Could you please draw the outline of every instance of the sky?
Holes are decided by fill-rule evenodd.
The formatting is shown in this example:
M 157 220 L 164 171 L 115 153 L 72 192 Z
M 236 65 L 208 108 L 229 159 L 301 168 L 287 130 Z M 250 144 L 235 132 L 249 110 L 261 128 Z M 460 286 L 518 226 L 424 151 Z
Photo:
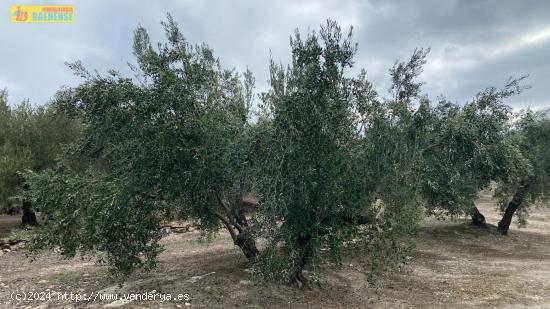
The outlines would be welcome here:
M 359 44 L 353 72 L 366 68 L 368 78 L 382 95 L 387 95 L 389 86 L 388 69 L 398 60 L 407 60 L 415 48 L 432 48 L 420 79 L 425 83 L 422 90 L 432 99 L 442 96 L 459 104 L 472 100 L 478 92 L 489 86 L 503 86 L 509 77 L 529 76 L 525 83 L 532 88 L 507 101 L 514 109 L 550 107 L 550 1 L 517 0 L 419 0 L 415 1 L 363 0 L 283 1 L 225 0 L 127 0 L 113 1 L 99 0 L 29 1 L 21 0 L 17 1 L 2 1 L 4 18 L 0 18 L 0 37 L 3 43 L 0 49 L 0 89 L 6 87 L 9 93 L 9 102 L 13 105 L 25 99 L 36 105 L 47 103 L 61 86 L 74 86 L 81 82 L 63 63 L 80 60 L 87 69 L 105 73 L 112 68 L 132 77 L 127 63 L 136 63 L 131 51 L 133 30 L 140 24 L 147 29 L 153 42 L 165 41 L 160 23 L 169 12 L 178 23 L 183 33 L 191 43 L 205 43 L 212 48 L 224 67 L 244 71 L 247 67 L 254 73 L 258 92 L 267 90 L 270 58 L 285 64 L 290 60 L 289 38 L 296 28 L 304 32 L 317 29 L 328 19 L 336 20 L 345 30 L 353 25 L 354 40 Z M 16 24 L 9 21 L 9 6 L 14 5 L 37 5 L 74 5 L 76 22 L 71 24 Z

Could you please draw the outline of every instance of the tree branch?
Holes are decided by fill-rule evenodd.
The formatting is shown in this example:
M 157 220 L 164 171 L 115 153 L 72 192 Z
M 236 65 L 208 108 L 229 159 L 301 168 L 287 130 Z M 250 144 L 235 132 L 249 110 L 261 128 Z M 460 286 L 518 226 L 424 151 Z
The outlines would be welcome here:
M 228 206 L 224 203 L 220 196 L 218 192 L 215 193 L 217 199 L 219 203 L 222 207 L 226 213 L 230 220 L 230 223 L 241 233 L 242 233 L 244 229 L 243 228 L 235 219 L 235 215 L 231 211 Z

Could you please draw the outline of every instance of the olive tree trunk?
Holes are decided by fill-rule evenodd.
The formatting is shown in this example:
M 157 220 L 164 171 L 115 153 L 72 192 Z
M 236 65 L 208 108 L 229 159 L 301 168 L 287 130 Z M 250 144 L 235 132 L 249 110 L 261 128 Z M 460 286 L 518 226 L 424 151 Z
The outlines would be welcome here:
M 22 206 L 22 210 L 23 214 L 22 217 L 21 226 L 24 227 L 28 225 L 31 226 L 37 226 L 38 224 L 35 212 L 34 211 L 31 202 L 27 200 L 24 200 Z
M 239 233 L 234 241 L 235 245 L 237 245 L 241 250 L 248 260 L 252 262 L 256 259 L 259 254 L 259 250 L 257 248 L 255 239 L 251 236 L 245 231 L 240 233 Z
M 483 214 L 481 213 L 477 207 L 474 207 L 471 213 L 472 225 L 485 228 L 487 227 L 486 222 L 486 220 Z
M 308 279 L 303 273 L 306 266 L 311 258 L 312 253 L 310 245 L 310 241 L 311 239 L 310 235 L 306 235 L 298 238 L 297 241 L 298 249 L 299 247 L 302 251 L 300 254 L 300 258 L 298 262 L 297 268 L 291 276 L 290 280 L 290 284 L 296 285 L 299 289 L 304 287 L 310 289 L 312 288 Z
M 254 262 L 259 254 L 254 236 L 249 233 L 248 228 L 248 222 L 242 208 L 235 212 L 228 207 L 221 198 L 218 197 L 218 201 L 224 212 L 215 212 L 216 217 L 220 220 L 228 231 L 235 245 L 239 247 L 250 262 Z
M 528 189 L 526 183 L 522 182 L 516 191 L 516 192 L 506 208 L 502 218 L 498 224 L 498 231 L 503 235 L 507 235 L 513 216 L 517 209 L 521 206 L 523 202 Z
M 31 201 L 26 198 L 24 200 L 23 198 L 22 209 L 22 213 L 23 213 L 22 217 L 21 226 L 24 227 L 28 225 L 31 226 L 38 226 L 36 215 L 32 206 L 32 205 Z M 30 188 L 28 184 L 24 184 L 23 186 L 23 190 L 28 191 Z

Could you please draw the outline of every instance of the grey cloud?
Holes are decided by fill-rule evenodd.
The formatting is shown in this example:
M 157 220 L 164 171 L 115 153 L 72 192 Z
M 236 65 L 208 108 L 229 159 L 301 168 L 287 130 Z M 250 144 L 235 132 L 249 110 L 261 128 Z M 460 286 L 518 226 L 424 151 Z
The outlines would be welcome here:
M 547 59 L 550 52 L 550 1 L 481 1 L 467 0 L 385 1 L 381 0 L 363 1 L 255 1 L 251 0 L 223 1 L 129 1 L 82 1 L 73 1 L 77 11 L 76 23 L 67 25 L 11 24 L 5 18 L 0 27 L 0 35 L 4 42 L 10 42 L 0 52 L 0 87 L 9 87 L 11 103 L 27 98 L 38 105 L 46 102 L 62 84 L 73 85 L 79 82 L 62 64 L 66 61 L 81 60 L 89 69 L 98 69 L 101 73 L 113 68 L 128 74 L 127 61 L 133 62 L 131 51 L 132 32 L 139 23 L 147 28 L 153 41 L 164 40 L 160 23 L 169 11 L 178 22 L 191 43 L 205 42 L 212 47 L 224 66 L 242 71 L 248 66 L 255 74 L 259 90 L 267 89 L 268 67 L 270 52 L 274 59 L 286 63 L 290 58 L 289 38 L 296 27 L 303 31 L 314 30 L 328 18 L 336 20 L 345 28 L 352 25 L 359 48 L 355 70 L 366 67 L 369 77 L 383 94 L 388 87 L 387 71 L 396 59 L 406 59 L 415 47 L 431 47 L 428 64 L 422 77 L 427 83 L 424 89 L 433 98 L 441 94 L 454 101 L 462 103 L 487 86 L 503 84 L 507 77 L 530 74 L 528 82 L 533 88 L 509 102 L 516 108 L 527 106 L 550 106 L 550 99 L 547 94 L 550 78 L 550 63 Z

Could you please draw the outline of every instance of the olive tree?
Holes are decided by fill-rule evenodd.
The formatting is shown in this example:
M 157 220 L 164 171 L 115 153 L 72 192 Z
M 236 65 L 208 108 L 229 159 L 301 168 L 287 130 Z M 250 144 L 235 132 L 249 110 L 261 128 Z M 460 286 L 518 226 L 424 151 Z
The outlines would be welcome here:
M 499 198 L 500 205 L 504 215 L 498 224 L 498 230 L 503 236 L 507 234 L 514 214 L 518 215 L 520 226 L 526 223 L 526 216 L 531 205 L 549 206 L 550 202 L 550 121 L 547 112 L 538 112 L 526 111 L 521 115 L 520 119 L 516 122 L 507 139 L 519 149 L 523 158 L 528 166 L 521 174 L 516 175 L 513 181 L 500 182 L 495 193 Z
M 270 76 L 271 89 L 263 94 L 264 118 L 267 132 L 262 135 L 264 162 L 260 184 L 260 210 L 256 226 L 261 236 L 268 240 L 267 246 L 258 265 L 265 276 L 289 281 L 299 286 L 309 286 L 309 279 L 303 274 L 306 267 L 315 272 L 327 256 L 338 262 L 343 248 L 349 240 L 362 235 L 358 233 L 364 225 L 371 237 L 378 228 L 390 227 L 393 220 L 397 229 L 400 225 L 397 218 L 410 219 L 410 216 L 402 216 L 409 206 L 396 191 L 385 190 L 384 200 L 388 203 L 383 214 L 376 218 L 375 201 L 376 188 L 383 181 L 369 178 L 371 169 L 376 167 L 375 160 L 386 162 L 386 157 L 369 156 L 368 146 L 374 146 L 375 140 L 366 141 L 364 130 L 371 130 L 375 124 L 368 122 L 380 110 L 377 93 L 367 79 L 365 71 L 354 77 L 349 73 L 356 51 L 356 44 L 352 43 L 351 30 L 345 35 L 336 23 L 329 21 L 321 29 L 319 33 L 311 32 L 303 39 L 298 30 L 291 39 L 292 61 L 287 69 L 271 61 Z
M 422 83 L 419 78 L 429 50 L 416 48 L 408 61 L 397 61 L 389 71 L 391 82 L 388 97 L 375 96 L 361 120 L 360 150 L 361 154 L 360 164 L 365 173 L 365 178 L 373 193 L 370 202 L 372 206 L 369 221 L 375 223 L 369 238 L 367 256 L 372 272 L 376 271 L 375 267 L 390 265 L 404 260 L 406 252 L 401 249 L 411 248 L 410 242 L 400 243 L 402 237 L 413 234 L 422 215 L 423 200 L 420 186 L 421 178 L 420 167 L 423 162 L 422 149 L 425 143 L 429 110 L 425 110 L 428 103 L 426 96 L 421 94 Z
M 232 70 L 223 69 L 207 45 L 191 45 L 182 35 L 172 17 L 168 16 L 168 21 L 163 23 L 168 42 L 153 48 L 146 30 L 140 26 L 135 32 L 133 46 L 138 65 L 134 67 L 137 81 L 112 71 L 106 76 L 91 74 L 78 63 L 69 64 L 85 81 L 75 88 L 64 91 L 55 104 L 84 123 L 83 137 L 67 151 L 57 168 L 43 173 L 32 173 L 28 175 L 33 198 L 48 218 L 34 240 L 35 248 L 58 246 L 66 256 L 73 256 L 78 252 L 100 252 L 104 261 L 123 274 L 127 274 L 139 267 L 152 268 L 161 249 L 158 243 L 164 222 L 175 219 L 193 219 L 201 230 L 207 233 L 217 231 L 221 225 L 228 230 L 234 242 L 251 261 L 258 253 L 255 241 L 250 233 L 243 196 L 250 190 L 249 157 L 251 142 L 249 116 L 254 80 L 250 71 L 241 76 Z
M 462 106 L 450 102 L 441 97 L 435 105 L 421 91 L 422 82 L 418 81 L 429 50 L 416 50 L 408 62 L 397 62 L 390 70 L 392 85 L 390 89 L 391 97 L 371 106 L 370 111 L 364 119 L 364 148 L 369 159 L 368 177 L 376 187 L 376 197 L 383 201 L 392 200 L 384 194 L 396 195 L 400 197 L 397 201 L 401 204 L 410 203 L 409 207 L 399 209 L 418 209 L 420 205 L 426 208 L 428 214 L 445 215 L 471 214 L 474 225 L 485 226 L 485 218 L 475 206 L 474 201 L 479 191 L 489 186 L 491 182 L 510 183 L 527 170 L 528 165 L 516 145 L 507 138 L 511 126 L 512 110 L 504 101 L 508 98 L 522 92 L 526 87 L 521 84 L 525 77 L 509 80 L 502 89 L 491 87 L 481 92 L 470 102 Z M 418 211 L 411 211 L 410 215 L 414 215 Z M 399 227 L 408 226 L 402 222 Z
M 506 138 L 511 124 L 511 108 L 503 102 L 506 98 L 522 92 L 521 79 L 512 79 L 501 89 L 491 87 L 479 93 L 473 101 L 461 106 L 442 99 L 434 107 L 429 107 L 425 145 L 422 151 L 423 161 L 421 168 L 422 192 L 429 212 L 450 215 L 470 214 L 474 225 L 485 226 L 485 218 L 474 205 L 474 201 L 479 191 L 489 186 L 491 182 L 507 182 L 526 169 L 526 164 L 517 148 Z

